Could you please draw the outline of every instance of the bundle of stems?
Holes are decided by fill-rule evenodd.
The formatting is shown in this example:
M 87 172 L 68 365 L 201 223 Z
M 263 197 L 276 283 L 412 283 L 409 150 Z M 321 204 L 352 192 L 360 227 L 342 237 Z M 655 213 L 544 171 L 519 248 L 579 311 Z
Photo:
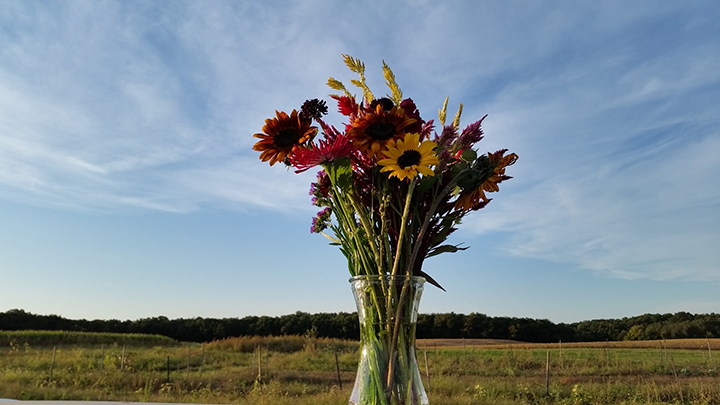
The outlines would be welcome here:
M 328 86 L 343 93 L 330 95 L 338 102 L 338 111 L 349 119 L 343 132 L 328 124 L 322 119 L 327 112 L 326 102 L 315 99 L 307 100 L 299 111 L 293 110 L 290 114 L 276 111 L 276 118 L 267 119 L 254 149 L 261 152 L 260 159 L 270 163 L 283 162 L 301 172 L 317 166 L 322 167 L 311 187 L 314 205 L 322 208 L 313 221 L 311 231 L 325 235 L 347 258 L 349 271 L 352 277 L 369 277 L 373 282 L 365 287 L 370 297 L 357 304 L 361 317 L 361 329 L 368 357 L 367 383 L 387 394 L 381 397 L 401 404 L 415 403 L 422 388 L 414 358 L 414 325 L 411 320 L 414 296 L 419 296 L 417 283 L 425 281 L 442 289 L 439 283 L 422 270 L 424 260 L 435 255 L 460 251 L 467 248 L 445 243 L 465 215 L 483 208 L 490 200 L 485 193 L 500 191 L 497 185 L 511 177 L 505 175 L 505 168 L 515 163 L 518 156 L 504 149 L 481 155 L 473 148 L 483 137 L 481 126 L 484 117 L 459 131 L 462 103 L 452 122 L 446 125 L 448 98 L 439 111 L 440 132 L 434 132 L 434 120 L 424 120 L 412 99 L 404 98 L 391 69 L 383 62 L 383 74 L 391 93 L 387 97 L 375 98 L 365 81 L 365 65 L 357 59 L 344 55 L 346 65 L 360 77 L 351 82 L 361 89 L 363 96 L 359 103 L 342 82 L 333 78 L 328 79 Z M 418 374 L 419 391 L 415 389 L 414 374 Z M 396 383 L 400 378 L 404 381 L 400 391 Z M 323 136 L 319 141 L 315 138 L 320 129 Z

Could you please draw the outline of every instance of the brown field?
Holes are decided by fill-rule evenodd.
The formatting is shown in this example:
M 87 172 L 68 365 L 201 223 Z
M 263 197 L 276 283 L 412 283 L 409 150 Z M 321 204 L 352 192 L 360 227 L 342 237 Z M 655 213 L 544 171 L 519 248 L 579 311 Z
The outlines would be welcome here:
M 468 347 L 505 346 L 521 344 L 527 345 L 529 343 L 524 342 L 500 339 L 417 339 L 416 344 L 419 349 L 429 349 L 437 347 L 444 348 L 442 347 L 453 348 Z
M 539 349 L 578 348 L 595 348 L 602 349 L 606 348 L 645 349 L 674 349 L 697 350 L 720 350 L 720 338 L 698 338 L 694 339 L 682 339 L 635 341 L 580 342 L 534 343 L 497 339 L 417 339 L 417 349 L 426 350 L 437 348 L 495 348 L 499 349 L 506 348 Z

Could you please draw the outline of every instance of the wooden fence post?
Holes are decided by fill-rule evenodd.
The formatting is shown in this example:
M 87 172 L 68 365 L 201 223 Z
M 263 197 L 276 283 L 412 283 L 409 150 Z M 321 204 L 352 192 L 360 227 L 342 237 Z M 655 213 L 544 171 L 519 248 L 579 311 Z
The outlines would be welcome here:
M 427 350 L 424 350 L 424 354 L 425 364 L 426 375 L 428 386 L 428 391 L 430 391 L 431 387 L 430 379 L 430 375 L 429 371 L 427 354 Z
M 712 356 L 711 347 L 709 339 L 709 337 L 707 337 L 707 346 L 708 350 L 709 360 L 712 360 Z
M 562 340 L 560 340 L 559 343 L 559 350 L 560 368 L 563 369 L 564 369 L 564 360 L 562 354 Z
M 261 351 L 261 346 L 258 346 L 258 350 L 256 352 L 257 357 L 258 373 L 258 380 L 261 381 L 262 381 L 262 370 Z
M 342 389 L 342 384 L 338 357 L 337 349 L 336 347 L 334 351 L 335 357 L 336 367 L 338 383 L 340 389 Z
M 605 351 L 606 363 L 606 367 L 609 368 L 610 366 L 609 341 L 609 339 L 606 339 Z
M 675 366 L 674 357 L 672 353 L 671 352 L 670 356 L 672 367 L 673 375 L 676 380 L 677 378 L 676 368 Z
M 186 379 L 189 379 L 190 369 L 191 351 L 191 349 L 189 345 L 188 348 L 187 364 L 186 371 Z
M 550 371 L 550 362 L 549 349 L 546 353 L 546 397 L 549 397 L 549 391 Z
M 200 368 L 200 376 L 202 376 L 203 369 L 205 358 L 205 351 L 204 342 L 202 345 L 202 354 Z
M 53 380 L 53 375 L 54 365 L 56 357 L 56 347 L 53 347 L 53 351 L 51 364 L 50 371 L 49 381 L 52 382 Z

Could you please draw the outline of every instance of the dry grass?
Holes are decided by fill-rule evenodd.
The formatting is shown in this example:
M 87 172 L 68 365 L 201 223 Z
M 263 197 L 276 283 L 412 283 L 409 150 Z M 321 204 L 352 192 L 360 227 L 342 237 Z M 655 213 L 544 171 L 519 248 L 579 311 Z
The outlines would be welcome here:
M 357 366 L 357 342 L 333 341 L 306 336 L 300 337 L 245 338 L 230 339 L 209 344 L 162 347 L 135 347 L 124 350 L 121 346 L 58 346 L 52 378 L 50 374 L 53 354 L 53 347 L 9 346 L 0 351 L 0 397 L 33 400 L 93 400 L 135 402 L 227 403 L 254 405 L 272 404 L 315 405 L 346 403 Z M 503 340 L 438 339 L 419 341 L 421 369 L 432 405 L 493 404 L 519 405 L 524 404 L 597 405 L 614 404 L 720 404 L 720 387 L 717 370 L 720 363 L 720 339 L 693 339 L 641 342 L 621 342 L 533 344 Z M 550 358 L 550 386 L 546 396 L 545 370 L 548 354 Z M 338 381 L 334 353 L 338 353 L 342 387 Z M 431 379 L 428 383 L 425 373 L 425 357 Z M 261 362 L 262 378 L 258 378 L 258 358 Z M 257 357 L 255 347 L 264 348 Z

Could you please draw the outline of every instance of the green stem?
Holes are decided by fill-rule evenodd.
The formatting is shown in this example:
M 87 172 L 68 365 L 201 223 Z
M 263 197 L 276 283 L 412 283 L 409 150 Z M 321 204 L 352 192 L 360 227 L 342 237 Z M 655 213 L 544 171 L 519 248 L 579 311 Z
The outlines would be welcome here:
M 401 225 L 400 232 L 398 238 L 398 244 L 396 250 L 396 254 L 394 263 L 391 275 L 397 275 L 401 253 L 401 248 L 404 241 L 406 231 L 407 227 L 409 213 L 411 204 L 412 196 L 416 183 L 415 179 L 412 179 L 408 187 L 408 191 L 406 197 L 404 209 L 401 221 Z
M 384 195 L 380 207 L 380 219 L 381 223 L 380 228 L 379 251 L 380 257 L 383 264 L 382 270 L 378 273 L 385 274 L 386 267 L 391 261 L 391 253 L 388 239 L 387 222 L 386 214 L 389 196 Z M 388 296 L 389 288 L 388 290 L 389 280 L 384 280 L 381 284 L 383 292 L 383 296 Z
M 382 263 L 378 248 L 375 244 L 379 242 L 378 239 L 370 226 L 367 216 L 367 214 L 364 209 L 355 199 L 352 195 L 348 195 L 348 198 L 356 213 L 364 229 L 367 236 L 367 243 L 370 248 L 373 255 L 378 269 L 378 273 L 381 273 Z
M 336 202 L 333 208 L 337 208 L 336 217 L 338 220 L 339 225 L 348 236 L 348 238 L 354 246 L 352 246 L 352 251 L 358 263 L 364 270 L 365 275 L 370 275 L 371 268 L 365 254 L 365 250 L 357 228 L 353 225 L 355 224 L 354 217 L 348 212 L 351 212 L 340 197 L 339 189 L 335 188 L 335 192 L 338 197 L 333 198 Z M 357 271 L 352 275 L 359 275 Z M 361 274 L 364 272 L 358 272 Z
M 401 225 L 395 254 L 395 258 L 391 274 L 391 278 L 397 276 L 399 267 L 400 258 L 402 255 L 402 248 L 404 243 L 405 235 L 407 231 L 407 225 L 409 221 L 409 213 L 412 200 L 412 195 L 417 181 L 413 179 L 408 186 L 408 191 L 406 197 L 405 204 L 401 221 Z M 386 307 L 388 311 L 387 318 L 387 330 L 391 332 L 392 308 L 391 303 L 395 295 L 395 288 L 390 288 L 387 297 L 387 305 Z
M 451 180 L 446 187 L 442 190 L 440 194 L 434 198 L 433 202 L 425 217 L 421 228 L 415 240 L 415 244 L 410 259 L 407 264 L 406 271 L 407 274 L 412 274 L 412 270 L 421 246 L 421 242 L 426 232 L 430 222 L 442 199 L 455 188 L 456 185 L 459 180 L 465 173 L 470 171 L 470 169 L 465 169 Z
M 327 238 L 329 240 L 334 243 L 341 244 L 341 241 L 334 237 L 327 234 L 323 232 L 320 232 L 320 234 Z
M 401 327 L 401 321 L 409 288 L 412 281 L 411 277 L 407 277 L 403 285 L 399 299 L 398 299 L 396 312 L 394 329 L 390 346 L 390 351 L 387 381 L 387 386 L 390 387 L 393 385 L 395 376 L 395 363 L 394 359 L 395 353 L 394 353 L 397 346 Z M 389 318 L 387 322 L 391 322 Z

